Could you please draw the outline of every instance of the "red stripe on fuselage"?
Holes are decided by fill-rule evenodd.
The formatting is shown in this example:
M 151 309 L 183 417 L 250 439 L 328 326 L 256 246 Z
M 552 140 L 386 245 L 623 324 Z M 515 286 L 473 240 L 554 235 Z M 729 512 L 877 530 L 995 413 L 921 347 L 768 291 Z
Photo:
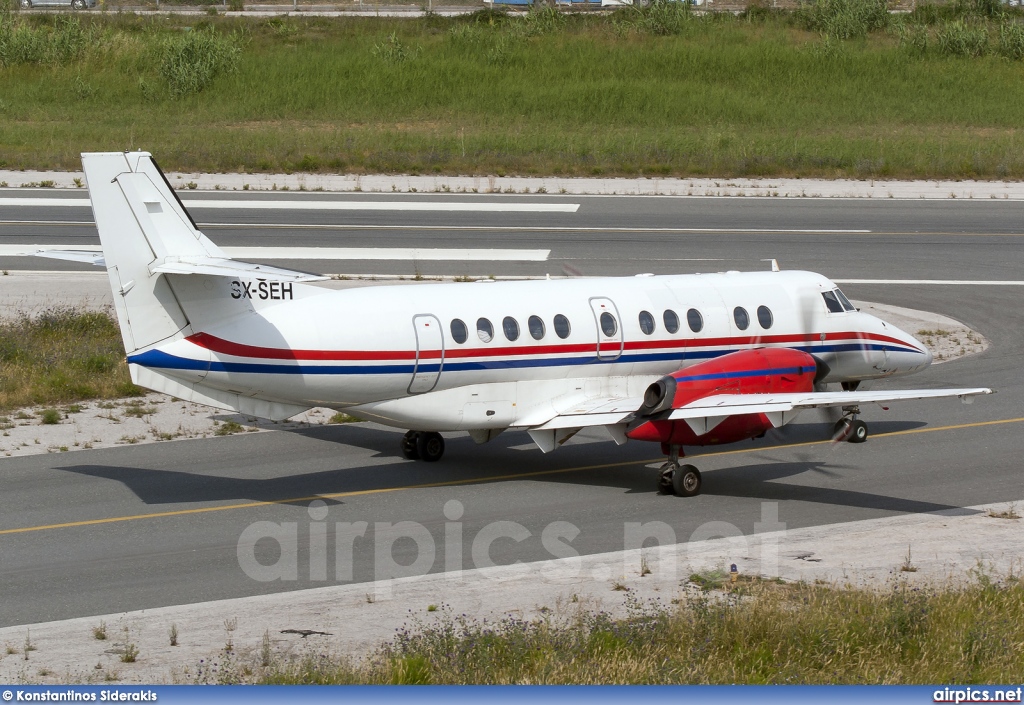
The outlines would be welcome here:
M 401 350 L 369 351 L 352 350 L 342 351 L 273 348 L 232 342 L 207 333 L 200 332 L 186 338 L 189 342 L 216 353 L 238 357 L 303 361 L 353 361 L 416 360 L 416 351 Z M 808 345 L 822 342 L 820 334 L 790 334 L 788 335 L 626 341 L 624 351 L 663 349 L 685 349 L 711 347 L 792 344 Z M 596 352 L 596 343 L 581 344 L 508 346 L 488 348 L 451 348 L 444 351 L 444 358 L 449 359 L 587 353 Z M 860 332 L 826 333 L 825 342 L 849 339 L 889 343 L 910 347 L 907 342 L 889 336 Z M 420 351 L 420 359 L 440 359 L 440 350 Z M 620 343 L 602 342 L 601 352 L 614 352 L 620 347 Z

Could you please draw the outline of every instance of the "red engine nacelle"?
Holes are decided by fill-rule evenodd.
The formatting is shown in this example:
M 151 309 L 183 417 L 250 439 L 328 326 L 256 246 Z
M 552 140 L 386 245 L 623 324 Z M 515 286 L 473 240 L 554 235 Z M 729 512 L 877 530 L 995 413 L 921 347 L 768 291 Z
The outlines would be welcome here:
M 732 353 L 685 368 L 655 382 L 646 390 L 644 403 L 638 414 L 639 425 L 627 432 L 630 439 L 660 442 L 664 445 L 710 445 L 730 443 L 759 436 L 773 426 L 764 413 L 731 415 L 705 434 L 697 435 L 685 420 L 672 421 L 664 417 L 672 410 L 712 394 L 753 394 L 813 391 L 815 378 L 827 374 L 827 368 L 808 353 L 788 348 L 761 348 Z

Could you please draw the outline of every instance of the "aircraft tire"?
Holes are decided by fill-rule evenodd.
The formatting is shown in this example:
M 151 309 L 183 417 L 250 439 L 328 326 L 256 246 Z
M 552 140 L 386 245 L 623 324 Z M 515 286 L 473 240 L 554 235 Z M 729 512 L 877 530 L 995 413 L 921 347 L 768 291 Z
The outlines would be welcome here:
M 444 453 L 445 445 L 443 437 L 439 433 L 433 432 L 421 432 L 416 441 L 416 446 L 418 453 L 420 459 L 426 462 L 435 462 L 441 459 Z
M 420 433 L 416 431 L 408 431 L 403 437 L 401 441 L 401 450 L 404 457 L 409 460 L 420 460 L 417 441 Z
M 859 420 L 853 420 L 851 424 L 850 432 L 847 440 L 852 443 L 862 443 L 866 441 L 868 437 L 868 428 L 866 422 Z
M 674 472 L 672 478 L 672 484 L 674 492 L 677 496 L 684 497 L 690 497 L 699 495 L 702 483 L 702 478 L 698 469 L 691 465 L 683 465 Z

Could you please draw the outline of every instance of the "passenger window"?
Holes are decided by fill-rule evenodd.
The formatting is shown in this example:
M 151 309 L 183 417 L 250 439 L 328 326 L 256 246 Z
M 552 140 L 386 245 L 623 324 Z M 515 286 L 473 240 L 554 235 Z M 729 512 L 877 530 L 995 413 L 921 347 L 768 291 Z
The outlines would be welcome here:
M 553 319 L 555 333 L 559 338 L 564 339 L 570 335 L 571 330 L 569 321 L 564 315 L 558 314 Z
M 490 321 L 485 318 L 479 318 L 477 322 L 477 334 L 481 341 L 488 344 L 493 338 L 493 327 Z
M 655 331 L 655 322 L 653 316 L 647 311 L 641 311 L 639 315 L 639 324 L 643 334 L 650 335 Z
M 505 317 L 503 320 L 503 331 L 506 338 L 510 341 L 514 341 L 518 339 L 520 331 L 518 323 L 513 317 Z
M 669 309 L 664 311 L 663 320 L 666 330 L 671 334 L 675 334 L 679 328 L 679 320 L 678 316 L 674 311 Z
M 614 337 L 617 331 L 617 323 L 615 318 L 609 312 L 603 312 L 600 317 L 600 326 L 603 332 L 606 337 Z
M 856 311 L 856 308 L 842 292 L 838 288 L 833 291 L 846 311 Z
M 459 319 L 454 319 L 451 323 L 450 328 L 452 337 L 456 343 L 462 344 L 465 343 L 468 338 L 468 331 L 467 327 L 463 321 Z
M 764 329 L 768 329 L 772 327 L 773 323 L 773 315 L 768 307 L 762 305 L 757 308 L 757 316 L 760 326 Z
M 843 313 L 844 309 L 842 305 L 831 290 L 825 292 L 821 292 L 829 312 L 834 313 Z
M 734 307 L 734 320 L 736 325 L 739 330 L 746 330 L 749 325 L 749 315 L 743 307 Z
M 528 326 L 530 334 L 535 340 L 541 340 L 545 334 L 545 326 L 543 321 L 539 316 L 533 315 L 528 318 Z
M 688 325 L 692 332 L 696 333 L 701 331 L 703 327 L 703 321 L 701 313 L 695 309 L 692 308 L 687 311 L 687 319 Z

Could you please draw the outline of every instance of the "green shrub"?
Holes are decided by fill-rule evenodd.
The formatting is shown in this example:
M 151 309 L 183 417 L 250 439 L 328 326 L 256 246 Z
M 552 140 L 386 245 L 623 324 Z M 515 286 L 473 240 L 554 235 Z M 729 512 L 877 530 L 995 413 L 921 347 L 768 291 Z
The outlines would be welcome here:
M 395 64 L 404 62 L 408 60 L 413 59 L 417 56 L 418 50 L 412 49 L 404 44 L 398 37 L 396 33 L 392 32 L 388 37 L 374 44 L 371 52 L 373 56 L 385 62 Z
M 970 16 L 989 17 L 987 18 L 997 17 L 1003 14 L 1004 10 L 1002 0 L 957 0 L 954 4 L 955 10 L 960 17 Z
M 999 28 L 999 36 L 998 51 L 1000 55 L 1013 60 L 1020 60 L 1024 59 L 1024 25 L 1014 22 L 1003 22 Z
M 809 30 L 820 32 L 831 38 L 841 40 L 863 38 L 871 31 L 885 27 L 889 20 L 888 8 L 885 0 L 817 0 L 817 2 L 801 4 L 794 17 Z
M 682 34 L 694 17 L 689 2 L 674 0 L 653 0 L 645 6 L 639 3 L 621 8 L 613 17 L 612 21 L 620 30 L 629 30 L 644 34 L 665 36 Z
M 922 55 L 926 53 L 929 43 L 929 32 L 927 27 L 923 25 L 912 25 L 902 27 L 899 35 L 901 47 L 913 54 Z
M 171 95 L 177 98 L 201 92 L 221 73 L 230 73 L 236 69 L 242 49 L 240 40 L 237 35 L 225 36 L 219 35 L 211 28 L 205 28 L 187 32 L 166 42 L 160 66 L 160 72 L 169 84 Z
M 40 423 L 46 425 L 52 425 L 59 424 L 61 420 L 61 413 L 55 409 L 46 409 L 39 413 L 40 419 Z
M 988 48 L 988 33 L 984 26 L 958 20 L 949 23 L 938 30 L 937 38 L 939 51 L 944 55 L 962 57 L 976 57 L 984 55 Z

